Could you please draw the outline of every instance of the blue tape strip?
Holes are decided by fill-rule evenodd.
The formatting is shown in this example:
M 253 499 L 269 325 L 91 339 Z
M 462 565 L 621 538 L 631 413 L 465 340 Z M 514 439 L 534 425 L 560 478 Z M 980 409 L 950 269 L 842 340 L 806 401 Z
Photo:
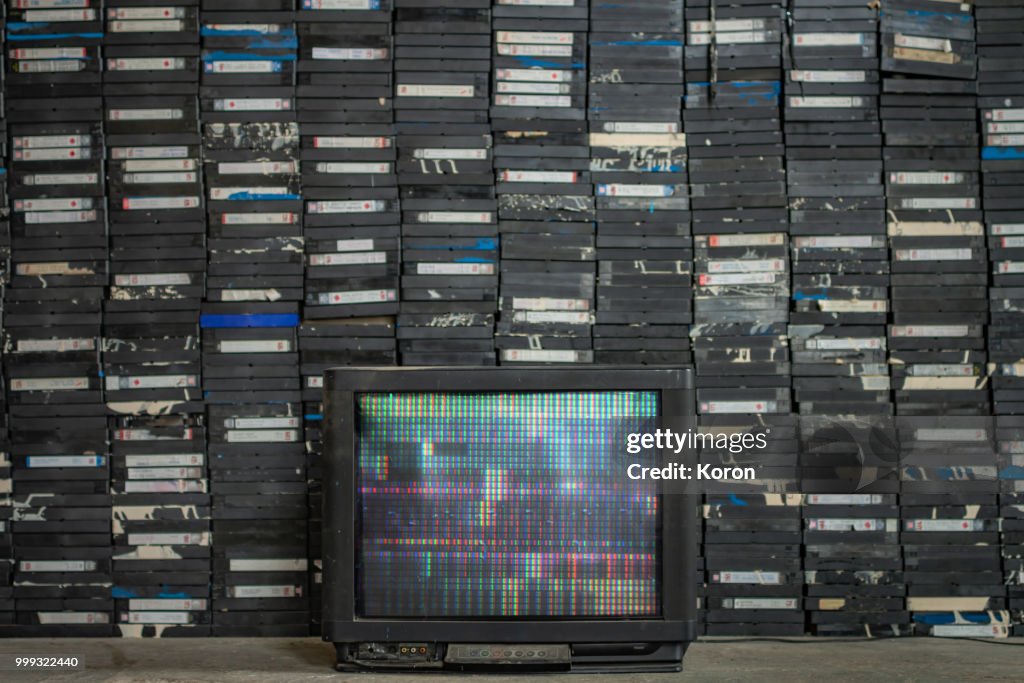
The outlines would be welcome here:
M 1024 159 L 1024 148 L 1010 147 L 983 147 L 981 158 L 986 160 Z
M 200 326 L 205 329 L 220 328 L 291 327 L 297 327 L 300 323 L 298 314 L 287 314 L 202 314 L 200 320 Z

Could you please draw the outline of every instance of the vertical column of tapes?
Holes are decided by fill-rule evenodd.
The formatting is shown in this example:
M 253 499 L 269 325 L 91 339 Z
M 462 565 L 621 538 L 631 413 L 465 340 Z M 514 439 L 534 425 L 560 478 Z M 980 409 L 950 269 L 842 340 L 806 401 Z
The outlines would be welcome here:
M 12 629 L 16 619 L 12 585 L 13 551 L 11 519 L 13 513 L 11 493 L 12 488 L 7 411 L 6 379 L 3 364 L 0 363 L 0 458 L 0 628 L 0 632 L 7 632 Z M 5 291 L 9 280 L 10 252 L 10 232 L 7 175 L 8 144 L 6 124 L 6 109 L 3 101 L 6 96 L 5 80 L 6 48 L 6 3 L 0 6 L 0 168 L 0 258 L 0 330 L 3 330 L 3 311 L 5 303 Z
M 404 365 L 495 365 L 494 322 L 498 291 L 498 229 L 488 109 L 491 77 L 491 2 L 484 0 L 437 2 L 402 0 L 395 11 L 395 92 L 399 179 L 401 188 L 403 265 L 400 314 L 397 321 L 400 358 Z
M 593 363 L 596 267 L 595 224 L 596 215 L 589 168 L 587 100 L 589 1 L 580 0 L 573 2 L 499 3 L 494 12 L 494 89 L 491 116 L 495 139 L 495 163 L 502 250 L 500 286 L 500 316 L 495 341 L 501 363 Z
M 204 0 L 201 13 L 203 75 L 200 90 L 209 251 L 208 291 L 201 318 L 203 353 L 203 386 L 206 397 L 213 524 L 213 632 L 214 636 L 303 635 L 309 632 L 307 499 L 297 330 L 303 290 L 303 241 L 300 211 L 299 137 L 294 81 L 297 47 L 294 6 L 290 0 L 271 0 L 245 4 Z
M 306 301 L 299 336 L 309 504 L 310 607 L 315 631 L 320 627 L 320 608 L 322 489 L 322 375 L 326 368 L 342 365 L 395 365 L 394 318 L 387 316 L 397 310 L 400 239 L 392 96 L 392 74 L 394 61 L 392 12 L 386 3 L 373 2 L 337 3 L 301 2 L 298 13 L 299 59 L 297 66 L 297 103 L 302 136 L 302 189 L 305 201 Z
M 685 138 L 682 132 L 683 1 L 679 0 L 655 0 L 627 5 L 591 7 L 589 110 L 590 130 L 590 169 L 596 192 L 598 277 L 597 286 L 597 325 L 594 330 L 595 362 L 613 364 L 687 364 L 693 361 L 689 349 L 689 325 L 692 321 L 692 239 L 690 223 Z
M 100 372 L 101 313 L 109 259 L 104 198 L 100 43 L 103 30 L 102 9 L 94 1 L 69 9 L 58 3 L 8 3 L 5 115 L 11 140 L 10 182 L 13 273 L 5 313 L 5 358 L 12 445 L 15 513 L 13 519 L 17 619 L 23 635 L 110 635 L 112 631 L 111 568 L 111 513 L 107 431 Z
M 997 494 L 993 463 L 986 462 L 984 452 L 991 438 L 989 387 L 985 375 L 985 325 L 988 319 L 987 256 L 982 223 L 976 103 L 974 24 L 970 6 L 924 1 L 890 3 L 881 15 L 881 68 L 886 71 L 881 102 L 892 274 L 892 322 L 889 339 L 901 457 L 901 516 L 907 603 L 916 632 L 934 635 L 987 634 L 992 626 L 1005 632 L 998 538 L 991 526 L 998 523 Z M 941 416 L 943 425 L 930 424 L 923 416 Z M 959 481 L 981 477 L 988 470 L 988 482 Z M 956 487 L 943 483 L 956 478 Z
M 981 164 L 983 203 L 991 277 L 989 296 L 990 321 L 987 338 L 992 388 L 1000 483 L 1001 549 L 1012 635 L 1024 635 L 1024 370 L 1020 350 L 1024 344 L 1024 54 L 1024 6 L 1004 0 L 981 0 L 975 3 L 978 68 L 979 110 L 982 133 Z
M 104 307 L 103 375 L 110 423 L 113 512 L 113 586 L 118 634 L 128 637 L 209 635 L 210 509 L 207 481 L 198 323 L 205 282 L 206 248 L 202 203 L 198 109 L 198 3 L 173 1 L 158 6 L 113 0 L 105 5 L 106 24 L 103 86 L 112 283 Z
M 708 634 L 790 635 L 803 633 L 799 497 L 784 494 L 795 490 L 798 428 L 790 413 L 790 367 L 786 331 L 790 292 L 786 201 L 780 109 L 781 77 L 782 8 L 775 2 L 709 2 L 700 0 L 686 3 L 685 107 L 683 115 L 688 153 L 694 240 L 694 324 L 690 331 L 697 374 L 697 398 L 703 432 L 718 435 L 771 425 L 773 452 L 757 459 L 759 482 L 744 497 L 707 496 L 704 548 Z M 708 449 L 701 453 L 702 461 L 718 465 L 736 458 L 727 450 Z
M 794 391 L 801 422 L 801 478 L 804 488 L 804 560 L 809 631 L 823 635 L 906 634 L 909 620 L 904 608 L 894 451 L 886 452 L 889 461 L 865 462 L 863 450 L 879 432 L 892 438 L 892 405 L 886 347 L 889 285 L 881 129 L 878 113 L 879 77 L 876 10 L 854 2 L 806 3 L 796 0 L 791 7 L 790 33 L 786 49 L 785 127 L 794 300 L 789 329 L 793 363 Z M 864 477 L 854 475 L 864 467 Z

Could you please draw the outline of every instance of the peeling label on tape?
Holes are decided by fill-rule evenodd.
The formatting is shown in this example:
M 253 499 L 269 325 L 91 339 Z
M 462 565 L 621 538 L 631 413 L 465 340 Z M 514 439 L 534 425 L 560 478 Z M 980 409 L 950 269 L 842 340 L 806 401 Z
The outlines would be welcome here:
M 837 505 L 858 506 L 877 505 L 882 504 L 883 498 L 880 494 L 807 494 L 805 500 L 807 504 L 814 505 Z
M 421 212 L 417 214 L 417 220 L 422 223 L 448 223 L 479 224 L 490 224 L 493 220 L 493 213 L 489 212 L 461 211 L 434 211 L 430 212 Z
M 574 171 L 537 171 L 515 170 L 505 170 L 498 174 L 500 180 L 505 182 L 540 183 L 565 183 L 572 184 L 577 182 L 578 178 L 578 173 Z
M 970 334 L 970 329 L 968 325 L 892 325 L 890 332 L 893 337 L 966 337 Z
M 781 573 L 776 571 L 737 571 L 735 572 L 712 572 L 710 577 L 712 583 L 723 584 L 745 584 L 768 585 L 783 585 L 783 578 Z
M 850 235 L 846 236 L 794 236 L 793 245 L 798 248 L 813 249 L 836 249 L 859 248 L 883 248 L 887 245 L 885 238 L 881 236 L 869 235 Z
M 383 136 L 369 137 L 347 136 L 314 136 L 313 141 L 314 148 L 360 149 L 381 149 L 393 147 L 392 138 Z
M 60 352 L 93 351 L 97 348 L 96 340 L 91 338 L 65 338 L 63 339 L 19 339 L 15 345 L 15 353 Z
M 956 248 L 947 248 L 943 249 L 898 249 L 893 252 L 896 261 L 904 261 L 908 262 L 919 261 L 955 261 L 972 260 L 974 257 L 972 249 Z
M 185 58 L 167 57 L 146 57 L 144 58 L 111 58 L 107 60 L 107 71 L 161 71 L 182 70 L 187 66 Z
M 104 378 L 106 391 L 140 389 L 179 388 L 197 387 L 199 382 L 197 375 L 165 375 L 143 376 L 123 376 L 109 375 Z
M 48 185 L 90 185 L 99 183 L 99 175 L 95 173 L 54 173 L 52 174 L 35 174 L 24 177 L 23 181 L 25 185 L 35 186 Z
M 320 162 L 315 164 L 315 170 L 320 173 L 331 174 L 387 174 L 392 172 L 392 164 L 388 162 Z
M 231 558 L 229 562 L 229 571 L 236 572 L 304 572 L 308 570 L 308 560 L 304 558 L 271 558 L 265 559 Z
M 500 68 L 495 71 L 497 81 L 543 82 L 558 83 L 567 83 L 573 80 L 573 74 L 571 70 L 551 69 L 526 69 Z
M 226 175 L 239 175 L 293 174 L 299 172 L 299 165 L 297 161 L 255 161 L 251 162 L 219 162 L 216 167 L 219 174 Z
M 865 45 L 866 41 L 865 34 L 861 33 L 841 32 L 810 32 L 808 33 L 798 33 L 793 36 L 793 46 L 798 47 L 844 47 Z
M 340 253 L 312 254 L 308 257 L 310 266 L 327 266 L 346 265 L 369 264 L 379 264 L 387 262 L 387 256 L 386 252 L 378 251 L 380 252 L 356 252 Z
M 183 32 L 186 27 L 185 22 L 180 20 L 125 20 L 108 22 L 107 26 L 110 33 L 146 33 L 169 32 Z
M 318 214 L 351 213 L 371 213 L 384 211 L 386 207 L 386 202 L 379 200 L 336 200 L 332 201 L 312 201 L 307 203 L 307 209 L 309 213 Z
M 837 532 L 874 532 L 878 531 L 893 532 L 897 531 L 897 519 L 871 519 L 849 518 L 829 518 L 825 519 L 807 519 L 807 529 L 814 531 Z
M 789 70 L 790 79 L 795 82 L 828 83 L 861 83 L 866 81 L 866 72 L 853 70 Z
M 488 150 L 484 148 L 421 148 L 413 150 L 413 158 L 427 160 L 486 160 L 488 157 Z
M 325 305 L 338 305 L 359 304 L 380 303 L 396 301 L 397 297 L 396 291 L 391 289 L 380 289 L 378 290 L 356 290 L 336 292 L 328 292 L 320 293 L 318 297 L 318 303 Z
M 295 213 L 287 212 L 258 212 L 256 213 L 226 213 L 221 215 L 221 225 L 244 225 L 293 225 L 298 223 L 299 215 Z
M 131 468 L 138 468 L 155 467 L 159 468 L 176 467 L 201 467 L 204 463 L 206 456 L 202 453 L 180 453 L 178 454 L 128 455 L 124 456 L 125 466 Z
M 279 429 L 296 428 L 301 426 L 301 418 L 292 416 L 280 416 L 278 417 L 254 417 L 248 418 L 240 417 L 228 418 L 224 419 L 223 426 L 228 429 Z
M 568 363 L 591 362 L 590 354 L 586 352 L 570 350 L 519 349 L 504 349 L 501 353 L 502 360 L 512 362 L 541 362 Z
M 750 260 L 714 260 L 708 261 L 706 265 L 708 272 L 717 274 L 722 273 L 780 272 L 786 271 L 786 262 L 782 259 L 752 259 Z
M 385 48 L 351 48 L 329 47 L 313 47 L 312 52 L 312 59 L 317 60 L 338 60 L 367 61 L 384 60 L 389 58 L 389 50 Z
M 148 108 L 146 109 L 114 109 L 108 110 L 108 119 L 112 121 L 144 121 L 167 120 L 179 120 L 184 118 L 184 110 L 175 108 Z
M 416 272 L 420 275 L 493 275 L 495 272 L 495 267 L 493 263 L 418 263 Z
M 908 35 L 901 33 L 896 33 L 894 37 L 894 45 L 898 47 L 908 48 L 912 49 L 945 52 L 952 52 L 952 43 L 947 39 Z
M 596 185 L 596 196 L 647 198 L 668 197 L 675 195 L 675 187 L 671 185 L 620 184 L 600 184 Z
M 293 101 L 289 98 L 220 98 L 213 101 L 214 111 L 240 111 L 249 112 L 272 111 L 291 111 Z
M 218 343 L 217 348 L 220 353 L 286 353 L 292 351 L 292 344 L 291 340 L 278 340 L 271 339 L 267 340 L 223 340 Z
M 52 455 L 48 456 L 28 456 L 26 459 L 26 467 L 36 469 L 63 468 L 97 468 L 106 466 L 106 457 L 97 455 Z
M 187 146 L 178 146 L 150 146 L 116 147 L 110 149 L 111 159 L 116 160 L 145 159 L 184 159 L 189 157 L 189 150 Z
M 574 54 L 572 45 L 549 44 L 500 43 L 497 43 L 496 48 L 497 54 L 501 56 L 546 57 L 570 57 Z
M 707 245 L 710 247 L 724 247 L 759 246 L 775 246 L 785 244 L 785 235 L 778 233 L 761 233 L 763 234 L 709 235 L 707 239 Z
M 769 412 L 777 412 L 778 405 L 776 401 L 771 400 L 767 401 L 726 401 L 700 402 L 700 412 L 703 414 L 733 414 L 737 413 L 754 414 Z
M 122 199 L 121 206 L 123 210 L 136 210 L 185 209 L 200 207 L 200 198 L 196 196 L 181 196 L 179 197 L 132 197 Z
M 475 96 L 475 89 L 473 85 L 438 85 L 416 84 L 400 84 L 396 86 L 396 95 L 405 97 L 471 98 Z
M 591 307 L 591 301 L 588 299 L 569 299 L 549 298 L 513 297 L 512 306 L 515 309 L 527 311 L 589 311 Z
M 792 96 L 788 98 L 789 106 L 796 108 L 851 108 L 864 106 L 864 101 L 862 97 L 821 96 Z
M 559 108 L 571 107 L 571 97 L 559 95 L 509 95 L 495 94 L 495 104 L 499 106 L 545 107 L 561 107 Z
M 904 530 L 909 531 L 942 532 L 977 532 L 984 531 L 984 521 L 979 519 L 916 519 L 916 520 L 904 520 Z
M 47 378 L 15 378 L 9 380 L 9 389 L 16 392 L 29 391 L 68 391 L 87 390 L 89 386 L 89 377 L 49 377 Z
M 239 599 L 278 598 L 288 598 L 301 597 L 302 593 L 302 586 L 294 585 L 253 585 L 251 586 L 241 585 L 225 587 L 225 591 L 228 597 Z
M 738 273 L 702 274 L 698 275 L 698 283 L 703 286 L 735 285 L 748 284 L 774 284 L 777 278 L 776 273 L 770 272 L 755 272 L 751 273 Z
M 236 429 L 227 431 L 226 438 L 229 443 L 293 443 L 300 440 L 300 436 L 299 431 L 294 429 L 274 430 L 265 429 L 249 430 L 241 430 Z

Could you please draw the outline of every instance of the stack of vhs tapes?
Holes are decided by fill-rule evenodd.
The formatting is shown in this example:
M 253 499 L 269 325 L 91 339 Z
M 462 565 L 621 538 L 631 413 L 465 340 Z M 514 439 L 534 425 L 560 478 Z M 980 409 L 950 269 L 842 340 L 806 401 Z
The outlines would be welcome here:
M 129 637 L 210 636 L 211 515 L 206 464 L 206 440 L 201 415 L 170 415 L 166 416 L 119 417 L 111 419 L 111 485 L 113 501 L 113 586 L 118 634 Z
M 20 635 L 111 635 L 111 509 L 107 436 L 99 364 L 103 286 L 107 284 L 108 251 L 103 179 L 99 44 L 103 34 L 101 10 L 90 3 L 71 8 L 57 2 L 18 3 L 8 8 L 5 71 L 7 128 L 11 137 L 9 174 L 13 270 L 4 313 L 6 375 L 11 436 L 13 492 L 14 593 Z
M 900 490 L 895 428 L 889 416 L 840 416 L 800 415 L 801 446 L 800 467 L 804 499 L 803 520 L 804 566 L 807 586 L 809 630 L 816 635 L 894 636 L 910 634 L 910 620 L 903 601 L 906 591 L 899 538 L 900 518 L 897 497 Z
M 1024 368 L 1021 364 L 1019 350 L 1024 337 L 1024 197 L 1024 108 L 1024 97 L 998 97 L 993 95 L 979 100 L 984 138 L 981 163 L 984 194 L 985 221 L 991 265 L 992 279 L 989 297 L 988 355 L 991 366 L 994 409 L 996 415 L 1024 415 Z
M 900 519 L 896 493 L 807 493 L 805 497 L 804 519 L 805 569 L 809 630 L 813 635 L 883 637 L 910 634 L 910 617 L 905 604 L 905 591 L 899 540 Z
M 977 71 L 978 93 L 981 97 L 1018 97 L 1024 95 L 1024 57 L 1021 53 L 1021 48 L 1024 44 L 1024 30 L 1021 23 L 1024 19 L 1024 7 L 1012 0 L 974 0 L 978 63 Z
M 593 334 L 595 307 L 596 257 L 594 226 L 595 200 L 590 179 L 590 153 L 587 136 L 587 38 L 589 1 L 577 0 L 571 3 L 498 3 L 494 19 L 494 89 L 491 111 L 501 239 L 500 316 L 495 341 L 501 363 L 593 363 Z
M 106 8 L 104 98 L 111 254 L 111 288 L 104 307 L 103 373 L 109 411 L 125 415 L 202 414 L 198 328 L 200 306 L 204 293 L 206 262 L 205 226 L 203 222 L 198 115 L 198 56 L 197 7 L 185 2 L 158 8 L 112 1 Z
M 225 3 L 204 2 L 202 20 L 204 26 L 202 103 L 204 157 L 209 205 L 209 287 L 203 311 L 203 385 L 206 398 L 213 538 L 212 633 L 229 636 L 308 633 L 305 563 L 307 549 L 305 454 L 302 444 L 301 393 L 297 335 L 299 305 L 305 295 L 299 159 L 300 142 L 295 101 L 294 77 L 298 45 L 291 2 L 262 2 L 254 12 Z M 288 566 L 301 559 L 302 571 L 295 569 L 282 582 L 270 569 L 283 559 Z M 260 532 L 278 541 L 259 543 Z M 261 531 L 249 531 L 256 519 Z
M 983 415 L 989 412 L 989 391 L 984 379 L 986 358 L 984 326 L 988 320 L 988 271 L 978 172 L 978 139 L 973 82 L 916 78 L 886 78 L 880 107 L 885 131 L 885 163 L 892 277 L 892 323 L 888 341 L 893 368 L 896 409 L 898 415 Z
M 888 372 L 885 363 L 885 326 L 888 308 L 889 263 L 886 247 L 884 186 L 882 182 L 881 136 L 877 107 L 879 81 L 876 42 L 876 11 L 858 2 L 803 3 L 797 0 L 792 9 L 793 19 L 787 54 L 786 107 L 786 152 L 793 276 L 793 309 L 789 334 L 793 352 L 794 394 L 801 415 L 891 414 Z
M 691 330 L 697 374 L 698 412 L 703 415 L 748 414 L 787 414 L 791 412 L 788 341 L 785 335 L 789 300 L 788 246 L 786 233 L 695 234 L 695 324 Z
M 293 78 L 297 43 L 290 1 L 268 3 L 241 11 L 230 3 L 207 0 L 203 3 L 201 20 L 203 25 L 201 107 L 208 222 L 209 275 L 207 300 L 225 302 L 300 301 L 303 289 L 303 246 L 300 220 L 301 200 L 299 193 L 299 138 L 295 113 Z
M 6 387 L 2 363 L 0 363 L 0 409 L 2 413 L 0 417 L 0 629 L 7 629 L 15 624 L 15 606 L 11 584 L 13 564 L 13 548 L 11 530 L 11 499 L 12 487 L 7 420 Z M 3 291 L 6 287 L 9 276 L 10 239 L 9 227 L 9 211 L 6 182 L 7 138 L 5 118 L 0 125 L 0 327 L 3 319 Z M 3 51 L 6 31 L 5 6 L 0 6 L 0 64 L 4 59 Z M 0 67 L 0 112 L 3 107 L 2 99 L 6 91 L 3 87 L 4 73 Z
M 199 55 L 198 8 L 195 2 L 177 2 L 159 8 L 115 1 L 106 5 L 104 97 L 111 250 L 111 286 L 104 309 L 103 374 L 108 411 L 119 416 L 110 420 L 113 515 L 113 586 L 118 634 L 128 637 L 209 636 L 210 516 L 207 483 L 198 319 L 205 290 L 206 245 L 201 182 L 198 106 Z
M 934 77 L 973 80 L 976 74 L 977 64 L 974 21 L 971 3 L 950 3 L 943 0 L 894 0 L 885 3 L 881 16 L 881 67 L 883 71 Z
M 1000 549 L 997 464 L 992 417 L 946 417 L 936 418 L 896 418 L 900 449 L 902 542 L 908 591 L 907 604 L 917 634 L 941 636 L 1007 637 L 1008 628 Z
M 320 628 L 320 598 L 317 566 L 320 559 L 322 374 L 325 368 L 340 365 L 395 364 L 394 324 L 390 318 L 359 317 L 397 312 L 400 236 L 395 142 L 393 123 L 393 28 L 390 2 L 372 0 L 363 2 L 301 1 L 298 14 L 299 56 L 297 67 L 297 96 L 302 137 L 303 189 L 305 200 L 306 282 L 305 320 L 299 332 L 308 497 L 308 594 L 314 629 Z
M 687 23 L 685 125 L 688 148 L 694 240 L 694 327 L 690 330 L 698 379 L 698 403 L 701 414 L 782 414 L 790 412 L 790 370 L 785 328 L 788 317 L 790 292 L 785 178 L 779 99 L 781 88 L 781 6 L 740 1 L 723 6 L 700 3 L 686 8 Z
M 299 117 L 303 135 L 302 162 L 306 223 L 305 319 L 329 319 L 394 314 L 398 309 L 398 197 L 393 131 L 391 22 L 389 8 L 381 2 L 300 2 L 298 83 Z
M 798 492 L 798 424 L 795 416 L 705 416 L 701 418 L 700 433 L 709 440 L 700 451 L 700 463 L 714 466 L 750 466 L 755 468 L 756 480 L 713 482 L 705 495 L 703 553 L 705 569 L 706 634 L 711 635 L 791 636 L 804 634 L 803 581 L 801 558 L 801 496 Z M 767 447 L 747 450 L 728 446 L 728 442 L 739 443 L 740 436 L 752 439 L 762 434 Z
M 396 58 L 395 95 L 402 211 L 402 253 L 401 306 L 397 323 L 398 347 L 403 365 L 495 365 L 494 322 L 498 291 L 498 233 L 491 139 L 487 116 L 491 60 L 491 3 L 474 0 L 431 2 L 407 0 L 398 5 L 395 29 Z
M 692 321 L 692 243 L 687 182 L 685 137 L 681 131 L 681 95 L 674 86 L 682 82 L 683 46 L 683 3 L 670 0 L 654 0 L 628 5 L 600 5 L 591 9 L 589 107 L 590 169 L 596 192 L 598 280 L 597 289 L 597 324 L 594 330 L 595 363 L 690 364 L 688 326 Z
M 213 635 L 218 636 L 299 636 L 309 634 L 310 615 L 308 591 L 309 575 L 306 479 L 301 410 L 298 392 L 274 391 L 275 399 L 245 404 L 220 404 L 208 406 L 209 452 L 213 506 Z M 291 327 L 264 328 L 267 335 L 294 334 Z M 223 316 L 222 323 L 238 320 L 241 316 Z
M 995 434 L 998 451 L 997 462 L 1000 481 L 999 505 L 1002 526 L 1000 542 L 1003 564 L 1004 583 L 1007 589 L 1007 606 L 1010 612 L 1011 635 L 1024 635 L 1024 417 L 1017 415 L 997 415 L 995 417 Z

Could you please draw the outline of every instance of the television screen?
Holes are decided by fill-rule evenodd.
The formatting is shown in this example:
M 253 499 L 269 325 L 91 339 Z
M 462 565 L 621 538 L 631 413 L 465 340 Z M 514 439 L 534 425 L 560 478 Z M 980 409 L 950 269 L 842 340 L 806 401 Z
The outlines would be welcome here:
M 364 393 L 356 395 L 357 615 L 366 618 L 582 618 L 657 618 L 661 615 L 660 539 L 659 482 L 626 478 L 627 463 L 658 466 L 660 454 L 653 450 L 626 456 L 626 435 L 649 427 L 659 414 L 659 391 L 568 391 L 564 392 L 404 393 Z

